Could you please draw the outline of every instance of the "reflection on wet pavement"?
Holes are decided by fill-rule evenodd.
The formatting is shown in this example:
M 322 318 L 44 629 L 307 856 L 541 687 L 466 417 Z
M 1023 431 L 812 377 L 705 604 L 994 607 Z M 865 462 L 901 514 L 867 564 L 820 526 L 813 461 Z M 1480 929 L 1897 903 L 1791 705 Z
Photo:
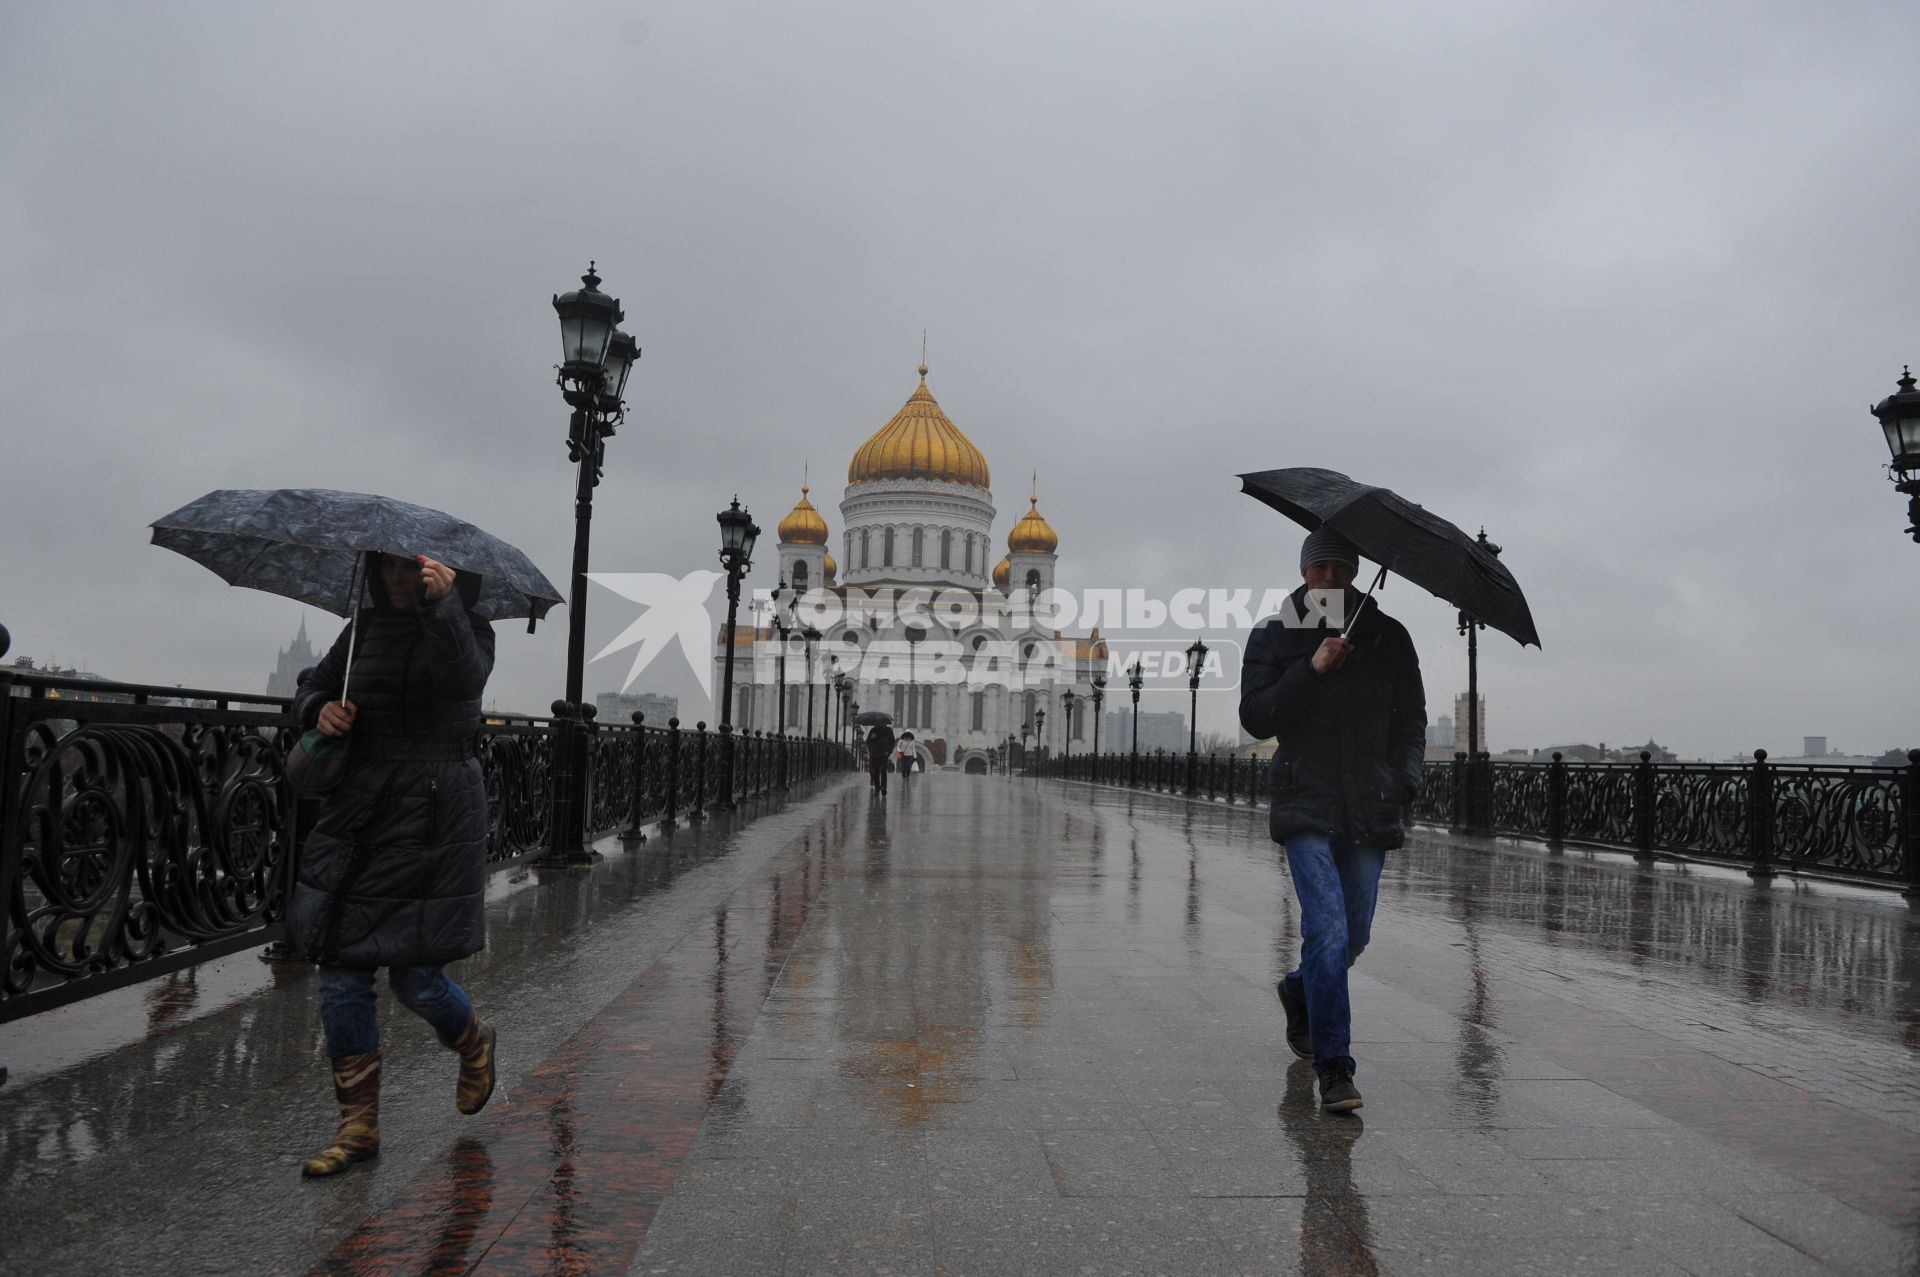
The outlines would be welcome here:
M 1914 1261 L 1913 1063 L 1907 1041 L 1915 934 L 1898 903 L 1813 892 L 1760 893 L 1736 879 L 1421 840 L 1390 863 L 1375 942 L 1356 973 L 1356 1039 L 1367 1106 L 1355 1120 L 1318 1112 L 1310 1069 L 1290 1061 L 1272 988 L 1298 948 L 1297 920 L 1260 814 L 1088 789 L 934 777 L 906 802 L 868 806 L 862 834 L 826 865 L 840 875 L 818 904 L 728 1081 L 741 1101 L 707 1120 L 662 1203 L 633 1271 L 725 1271 L 728 1252 L 789 1270 L 1318 1272 L 1902 1270 Z M 1782 1109 L 1825 1123 L 1820 1137 L 1775 1125 Z M 1859 1073 L 1857 1092 L 1835 1093 L 1833 1056 Z M 1728 1088 L 1724 1070 L 1748 1073 L 1759 1087 Z M 1807 1090 L 1789 1079 L 1826 1061 Z
M 1421 836 L 1389 858 L 1372 945 L 1354 973 L 1355 1043 L 1366 1107 L 1354 1117 L 1319 1113 L 1310 1069 L 1288 1055 L 1273 986 L 1298 949 L 1297 918 L 1262 813 L 1070 785 L 934 774 L 878 803 L 852 783 L 730 834 L 718 825 L 494 901 L 494 947 L 464 974 L 503 1024 L 504 1095 L 477 1120 L 452 1116 L 446 1058 L 395 1018 L 386 1152 L 337 1184 L 303 1185 L 290 1173 L 307 1140 L 327 1129 L 309 983 L 296 980 L 205 1011 L 186 973 L 142 992 L 147 1037 L 116 1054 L 0 1094 L 0 1185 L 33 1224 L 0 1242 L 6 1272 L 112 1266 L 135 1249 L 207 1271 L 758 1272 L 1907 1272 L 1920 1262 L 1920 1072 L 1914 1068 L 1916 924 L 1897 900 L 1801 887 L 1756 890 L 1737 877 Z

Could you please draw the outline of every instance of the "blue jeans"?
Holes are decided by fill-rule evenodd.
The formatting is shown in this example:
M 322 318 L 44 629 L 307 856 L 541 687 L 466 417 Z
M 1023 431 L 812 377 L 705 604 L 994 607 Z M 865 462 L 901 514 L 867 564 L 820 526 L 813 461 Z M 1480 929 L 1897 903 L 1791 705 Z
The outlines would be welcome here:
M 1292 995 L 1304 993 L 1314 1049 L 1313 1069 L 1319 1074 L 1336 1065 L 1353 1073 L 1356 1065 L 1350 1054 L 1351 1016 L 1347 974 L 1369 941 L 1385 853 L 1321 834 L 1300 834 L 1285 840 L 1286 858 L 1301 909 L 1301 964 L 1284 978 Z
M 319 966 L 321 1000 L 320 1011 L 328 1057 L 337 1058 L 371 1052 L 379 1046 L 375 989 L 376 967 Z M 388 967 L 390 987 L 399 1001 L 428 1023 L 444 1043 L 451 1044 L 464 1031 L 472 1015 L 472 1004 L 467 994 L 436 965 Z

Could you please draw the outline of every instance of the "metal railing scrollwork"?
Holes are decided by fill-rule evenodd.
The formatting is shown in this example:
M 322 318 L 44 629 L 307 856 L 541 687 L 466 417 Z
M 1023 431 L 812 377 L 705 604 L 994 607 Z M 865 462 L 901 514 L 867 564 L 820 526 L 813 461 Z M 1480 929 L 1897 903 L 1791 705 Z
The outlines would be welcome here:
M 1412 805 L 1414 819 L 1468 833 L 1514 835 L 1625 850 L 1647 859 L 1662 855 L 1743 865 L 1757 878 L 1787 871 L 1902 887 L 1920 897 L 1920 749 L 1901 767 L 1802 766 L 1770 764 L 1763 750 L 1748 764 L 1654 764 L 1645 752 L 1638 763 L 1505 762 L 1482 756 L 1427 764 Z M 1157 752 L 1135 756 L 1124 753 L 1035 759 L 1028 774 L 1185 795 L 1186 756 Z M 1197 759 L 1201 799 L 1262 805 L 1268 802 L 1267 763 L 1260 758 Z
M 282 937 L 285 905 L 298 846 L 319 802 L 297 797 L 285 779 L 283 759 L 297 736 L 288 699 L 0 670 L 0 856 L 0 1023 Z M 632 724 L 588 724 L 583 800 L 590 840 L 619 831 L 642 838 L 642 825 L 775 791 L 776 761 L 783 758 L 792 784 L 849 768 L 851 751 L 820 741 L 744 734 L 735 741 L 745 756 L 732 795 L 724 794 L 717 733 L 646 727 L 638 715 Z M 508 861 L 547 849 L 556 734 L 552 720 L 497 716 L 486 719 L 475 743 L 487 794 L 490 863 Z
M 7 782 L 0 790 L 0 895 L 6 910 L 0 928 L 0 1020 L 10 1019 L 276 938 L 300 825 L 298 809 L 282 768 L 291 733 L 284 700 L 0 672 L 0 761 Z

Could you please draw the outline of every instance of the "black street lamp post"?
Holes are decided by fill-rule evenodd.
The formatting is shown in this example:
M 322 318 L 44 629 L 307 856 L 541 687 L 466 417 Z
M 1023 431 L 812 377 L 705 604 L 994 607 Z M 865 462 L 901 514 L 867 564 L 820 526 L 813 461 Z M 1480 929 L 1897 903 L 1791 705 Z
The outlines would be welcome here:
M 1074 710 L 1077 697 L 1073 689 L 1069 688 L 1061 694 L 1066 720 L 1063 750 L 1063 768 L 1070 771 L 1071 749 L 1074 727 Z
M 1477 632 L 1485 627 L 1484 623 L 1475 620 L 1462 610 L 1458 616 L 1459 632 L 1468 637 L 1469 673 L 1468 706 L 1468 731 L 1469 759 L 1476 758 L 1480 752 L 1479 733 L 1479 711 L 1477 691 Z M 1482 527 L 1476 539 L 1477 544 L 1494 556 L 1498 556 L 1503 548 L 1489 541 Z
M 1900 389 L 1870 410 L 1880 423 L 1891 455 L 1889 471 L 1897 490 L 1909 498 L 1909 535 L 1920 544 L 1920 394 L 1909 368 L 1903 366 L 1903 375 L 1898 384 Z
M 1035 737 L 1035 749 L 1043 760 L 1047 755 L 1047 739 L 1045 731 L 1046 710 L 1037 708 L 1035 718 L 1036 722 Z
M 918 709 L 916 680 L 917 674 L 915 663 L 918 643 L 926 638 L 926 630 L 916 626 L 909 626 L 904 629 L 905 639 L 909 647 L 909 677 L 901 726 L 905 728 L 925 728 L 931 724 L 921 721 Z
M 1189 795 L 1197 793 L 1197 693 L 1207 650 L 1203 640 L 1197 639 L 1186 651 L 1189 664 L 1188 672 L 1190 692 L 1190 725 L 1186 788 Z
M 1093 752 L 1097 765 L 1100 754 L 1100 743 L 1101 721 L 1103 714 L 1104 690 L 1106 683 L 1104 675 L 1096 674 L 1092 680 L 1093 691 L 1092 696 L 1094 720 Z
M 1477 671 L 1477 633 L 1486 626 L 1462 611 L 1458 615 L 1459 632 L 1468 638 L 1469 677 L 1468 684 L 1468 744 L 1466 773 L 1467 781 L 1466 810 L 1470 829 L 1484 830 L 1491 817 L 1490 811 L 1482 811 L 1482 758 Z M 1502 547 L 1488 540 L 1484 528 L 1480 528 L 1475 542 L 1493 556 L 1499 556 Z M 1484 767 L 1489 782 L 1485 792 L 1490 794 L 1490 762 Z
M 840 701 L 840 725 L 835 739 L 844 746 L 849 744 L 853 729 L 853 690 L 854 682 L 851 674 L 843 671 L 842 682 L 839 695 Z
M 1137 785 L 1138 763 L 1138 723 L 1139 705 L 1144 679 L 1143 668 L 1137 657 L 1128 677 L 1132 703 L 1132 738 L 1129 767 L 1129 786 Z
M 837 668 L 837 657 L 830 657 L 830 666 L 834 667 L 830 676 L 831 691 L 829 697 L 824 734 L 835 741 L 843 738 L 843 715 L 845 687 L 845 674 Z
M 853 698 L 854 681 L 852 676 L 843 671 L 843 680 L 840 692 L 841 708 L 840 730 L 836 739 L 844 746 L 851 746 L 854 734 L 858 730 L 852 720 L 856 713 Z
M 815 706 L 815 688 L 814 645 L 821 637 L 821 632 L 809 624 L 802 632 L 805 656 L 805 667 L 807 683 L 807 716 L 805 737 L 810 740 L 814 738 Z
M 777 728 L 779 741 L 777 751 L 777 785 L 783 790 L 788 788 L 786 670 L 790 629 L 779 600 L 787 588 L 783 579 L 772 592 L 773 610 L 773 623 L 777 639 Z
M 751 556 L 760 530 L 734 496 L 729 508 L 716 515 L 722 535 L 720 560 L 726 572 L 728 604 L 724 666 L 724 680 L 720 729 L 722 737 L 722 805 L 728 808 L 735 807 L 735 746 L 732 711 L 737 612 L 742 578 L 751 566 Z
M 555 707 L 556 738 L 549 845 L 538 863 L 544 867 L 584 865 L 594 859 L 585 844 L 586 741 L 582 721 L 586 598 L 593 491 L 602 476 L 606 440 L 613 436 L 623 415 L 622 398 L 627 377 L 640 352 L 634 339 L 616 328 L 625 317 L 618 300 L 598 290 L 601 280 L 591 262 L 580 289 L 554 296 L 551 301 L 562 328 L 563 356 L 556 379 L 572 412 L 567 443 L 569 460 L 578 465 L 575 502 L 576 523 L 570 597 L 565 700 Z

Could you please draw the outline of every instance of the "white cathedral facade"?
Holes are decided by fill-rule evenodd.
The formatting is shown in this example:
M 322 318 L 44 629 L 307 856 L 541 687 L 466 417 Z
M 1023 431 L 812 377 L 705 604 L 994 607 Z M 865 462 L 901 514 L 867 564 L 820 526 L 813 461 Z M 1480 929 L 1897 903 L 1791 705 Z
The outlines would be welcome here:
M 899 412 L 853 453 L 841 502 L 840 561 L 830 552 L 831 531 L 803 482 L 800 501 L 778 524 L 778 615 L 741 616 L 734 659 L 734 721 L 744 731 L 779 729 L 780 623 L 787 627 L 785 728 L 791 735 L 808 732 L 810 687 L 812 732 L 830 736 L 849 705 L 891 713 L 896 732 L 909 730 L 926 767 L 980 773 L 1027 748 L 1079 752 L 1093 745 L 1092 678 L 1105 672 L 1107 649 L 1098 633 L 1074 638 L 1046 625 L 1033 604 L 1056 585 L 1058 535 L 1037 509 L 1037 491 L 1006 535 L 1005 555 L 993 561 L 995 509 L 986 458 L 946 415 L 928 389 L 923 363 L 918 386 Z M 870 607 L 874 599 L 920 600 L 904 617 Z M 725 627 L 714 645 L 714 687 L 725 682 Z M 804 637 L 814 617 L 816 639 Z

